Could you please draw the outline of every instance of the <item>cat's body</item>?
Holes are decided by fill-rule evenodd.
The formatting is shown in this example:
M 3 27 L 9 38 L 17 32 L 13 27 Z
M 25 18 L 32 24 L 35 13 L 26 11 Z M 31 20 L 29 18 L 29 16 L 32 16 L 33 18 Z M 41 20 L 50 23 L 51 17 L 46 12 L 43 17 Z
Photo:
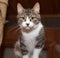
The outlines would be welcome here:
M 39 57 L 39 55 L 42 49 L 43 49 L 44 43 L 45 42 L 45 39 L 44 39 L 44 28 L 43 28 L 43 25 L 42 25 L 40 20 L 41 17 L 40 17 L 40 15 L 38 14 L 39 9 L 36 9 L 34 11 L 30 9 L 27 10 L 25 9 L 24 11 L 21 5 L 18 5 L 18 12 L 19 14 L 18 14 L 18 18 L 20 19 L 18 20 L 18 24 L 20 27 L 22 29 L 20 31 L 21 32 L 21 35 L 20 35 L 21 37 L 18 39 L 18 41 L 16 42 L 16 44 L 15 44 L 15 49 L 14 50 L 15 51 L 15 54 L 18 58 L 38 58 Z M 39 7 L 38 3 L 34 6 L 34 8 Z M 20 10 L 19 7 L 20 7 Z M 23 10 L 23 12 L 22 11 Z M 21 9 L 22 9 L 22 10 Z M 35 12 L 36 11 L 36 12 Z

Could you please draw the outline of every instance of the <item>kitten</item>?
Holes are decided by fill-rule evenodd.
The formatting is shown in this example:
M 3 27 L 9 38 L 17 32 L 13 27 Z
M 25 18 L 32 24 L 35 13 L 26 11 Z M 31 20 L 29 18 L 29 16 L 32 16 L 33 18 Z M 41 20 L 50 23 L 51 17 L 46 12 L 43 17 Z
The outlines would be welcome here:
M 41 22 L 41 18 L 39 13 L 40 7 L 39 3 L 37 2 L 32 9 L 24 9 L 20 3 L 18 3 L 17 7 L 18 15 L 17 16 L 18 20 L 18 24 L 20 28 L 20 36 L 21 36 L 18 40 L 15 45 L 14 51 L 17 58 L 39 58 L 39 53 L 40 55 L 42 48 L 43 50 L 45 40 L 44 37 L 45 37 L 44 34 L 44 30 L 43 26 Z

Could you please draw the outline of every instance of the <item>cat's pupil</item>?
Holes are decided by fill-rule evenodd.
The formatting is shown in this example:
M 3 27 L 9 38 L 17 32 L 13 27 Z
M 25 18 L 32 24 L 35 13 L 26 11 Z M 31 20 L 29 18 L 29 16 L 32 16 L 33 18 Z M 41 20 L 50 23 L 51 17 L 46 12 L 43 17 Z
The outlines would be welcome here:
M 24 17 L 21 18 L 26 19 Z
M 31 17 L 31 19 L 34 19 L 36 17 Z

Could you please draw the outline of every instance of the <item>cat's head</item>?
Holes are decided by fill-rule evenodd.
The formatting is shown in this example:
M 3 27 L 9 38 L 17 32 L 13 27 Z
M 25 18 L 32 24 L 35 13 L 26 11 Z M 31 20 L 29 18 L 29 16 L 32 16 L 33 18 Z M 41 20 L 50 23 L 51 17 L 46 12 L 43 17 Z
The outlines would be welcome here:
M 18 20 L 18 24 L 22 30 L 27 32 L 28 30 L 28 32 L 34 30 L 36 27 L 37 29 L 37 27 L 40 22 L 41 17 L 40 16 L 39 11 L 40 13 L 40 6 L 38 2 L 37 2 L 32 9 L 24 9 L 20 3 L 17 4 L 17 9 L 18 15 L 17 16 Z

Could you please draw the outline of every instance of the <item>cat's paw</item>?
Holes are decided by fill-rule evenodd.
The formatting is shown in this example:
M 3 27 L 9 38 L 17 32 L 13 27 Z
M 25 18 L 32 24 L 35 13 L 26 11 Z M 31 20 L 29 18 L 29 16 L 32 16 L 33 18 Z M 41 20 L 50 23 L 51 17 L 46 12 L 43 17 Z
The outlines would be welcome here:
M 33 55 L 32 58 L 39 58 L 39 56 L 35 55 Z
M 23 58 L 29 58 L 29 55 L 24 55 Z
M 22 56 L 17 56 L 14 58 L 22 58 Z

